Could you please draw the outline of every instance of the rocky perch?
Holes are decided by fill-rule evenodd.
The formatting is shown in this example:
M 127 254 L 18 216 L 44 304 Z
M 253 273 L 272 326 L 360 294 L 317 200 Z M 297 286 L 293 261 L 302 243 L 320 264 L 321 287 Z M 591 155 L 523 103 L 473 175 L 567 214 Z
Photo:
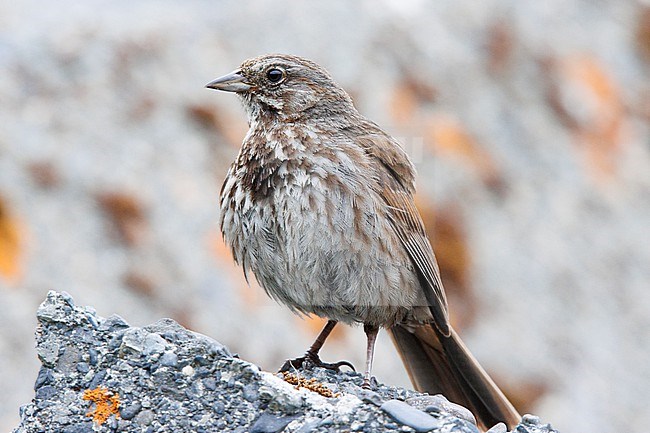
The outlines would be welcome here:
M 281 375 L 260 371 L 259 367 L 235 357 L 222 345 L 207 337 L 187 330 L 170 319 L 164 319 L 144 328 L 132 327 L 118 316 L 99 318 L 93 309 L 77 307 L 69 295 L 51 291 L 38 310 L 37 352 L 42 365 L 35 382 L 35 399 L 20 409 L 21 422 L 13 433 L 42 432 L 72 433 L 101 432 L 216 432 L 261 433 L 284 432 L 303 433 L 356 431 L 365 432 L 478 432 L 472 416 L 466 409 L 451 403 L 441 396 L 431 396 L 407 390 L 379 385 L 374 392 L 361 389 L 362 377 L 354 372 L 336 373 L 321 369 Z M 541 424 L 537 417 L 526 415 L 514 433 L 555 433 L 551 426 Z M 505 425 L 496 425 L 489 432 L 505 433 Z

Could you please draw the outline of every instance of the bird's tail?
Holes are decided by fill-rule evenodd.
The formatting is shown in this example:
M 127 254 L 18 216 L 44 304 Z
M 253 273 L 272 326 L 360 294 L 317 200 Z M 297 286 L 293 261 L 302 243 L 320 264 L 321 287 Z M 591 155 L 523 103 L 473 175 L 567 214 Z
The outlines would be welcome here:
M 486 429 L 499 422 L 504 422 L 511 429 L 519 423 L 521 417 L 505 396 L 479 364 L 452 328 L 450 337 L 442 336 L 433 326 L 425 325 L 407 329 L 399 324 L 388 330 L 403 361 L 413 385 L 418 391 L 433 394 L 442 394 L 451 401 L 466 407 L 475 415 L 480 426 Z

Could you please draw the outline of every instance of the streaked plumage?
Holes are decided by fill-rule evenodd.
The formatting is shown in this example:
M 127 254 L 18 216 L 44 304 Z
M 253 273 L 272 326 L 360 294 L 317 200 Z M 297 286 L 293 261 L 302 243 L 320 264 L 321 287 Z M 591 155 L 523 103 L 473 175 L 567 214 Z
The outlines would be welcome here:
M 369 338 L 367 376 L 370 370 L 376 330 L 380 327 L 388 328 L 416 387 L 426 392 L 443 392 L 474 411 L 485 427 L 501 420 L 512 426 L 520 417 L 467 350 L 449 324 L 446 300 L 434 254 L 413 200 L 415 171 L 408 157 L 395 140 L 357 112 L 347 94 L 322 67 L 303 58 L 285 55 L 268 55 L 245 61 L 238 70 L 209 84 L 211 88 L 237 92 L 247 113 L 250 127 L 237 158 L 230 168 L 222 189 L 220 222 L 225 241 L 231 248 L 235 259 L 246 271 L 250 270 L 268 294 L 294 311 L 349 323 L 363 323 Z

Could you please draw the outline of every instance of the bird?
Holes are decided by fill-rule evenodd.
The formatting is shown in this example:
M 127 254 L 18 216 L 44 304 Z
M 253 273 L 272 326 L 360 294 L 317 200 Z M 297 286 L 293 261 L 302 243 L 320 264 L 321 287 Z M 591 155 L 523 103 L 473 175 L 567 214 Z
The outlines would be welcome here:
M 370 388 L 375 343 L 380 327 L 388 331 L 416 390 L 433 394 L 439 393 L 472 411 L 481 427 L 488 428 L 502 421 L 511 429 L 521 420 L 520 415 L 466 347 L 450 324 L 448 306 L 436 259 L 414 200 L 416 174 L 414 166 L 399 143 L 376 124 L 359 113 L 349 95 L 321 65 L 302 57 L 286 54 L 268 54 L 245 60 L 237 69 L 206 84 L 209 89 L 235 93 L 241 101 L 250 127 L 223 183 L 219 199 L 221 232 L 237 264 L 242 267 L 246 280 L 250 271 L 268 295 L 299 315 L 314 315 L 327 319 L 326 325 L 304 356 L 286 362 L 283 369 L 310 364 L 335 369 L 350 364 L 345 361 L 329 364 L 320 360 L 318 352 L 337 323 L 362 324 L 367 338 L 364 386 Z

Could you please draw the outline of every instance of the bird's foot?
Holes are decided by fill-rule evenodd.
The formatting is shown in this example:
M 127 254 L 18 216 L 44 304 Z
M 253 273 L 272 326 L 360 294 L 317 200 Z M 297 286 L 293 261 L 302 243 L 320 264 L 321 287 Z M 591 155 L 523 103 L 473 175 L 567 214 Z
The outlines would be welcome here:
M 356 371 L 353 365 L 347 361 L 341 361 L 334 363 L 329 363 L 323 362 L 317 354 L 308 351 L 303 357 L 299 357 L 294 359 L 286 360 L 278 372 L 290 371 L 302 368 L 309 369 L 316 367 L 319 367 L 339 372 L 341 367 L 346 366 L 350 368 L 354 371 Z
M 363 380 L 362 388 L 368 390 L 375 390 L 377 389 L 379 385 L 376 378 L 374 376 L 370 376 L 368 377 L 364 377 L 364 382 Z

